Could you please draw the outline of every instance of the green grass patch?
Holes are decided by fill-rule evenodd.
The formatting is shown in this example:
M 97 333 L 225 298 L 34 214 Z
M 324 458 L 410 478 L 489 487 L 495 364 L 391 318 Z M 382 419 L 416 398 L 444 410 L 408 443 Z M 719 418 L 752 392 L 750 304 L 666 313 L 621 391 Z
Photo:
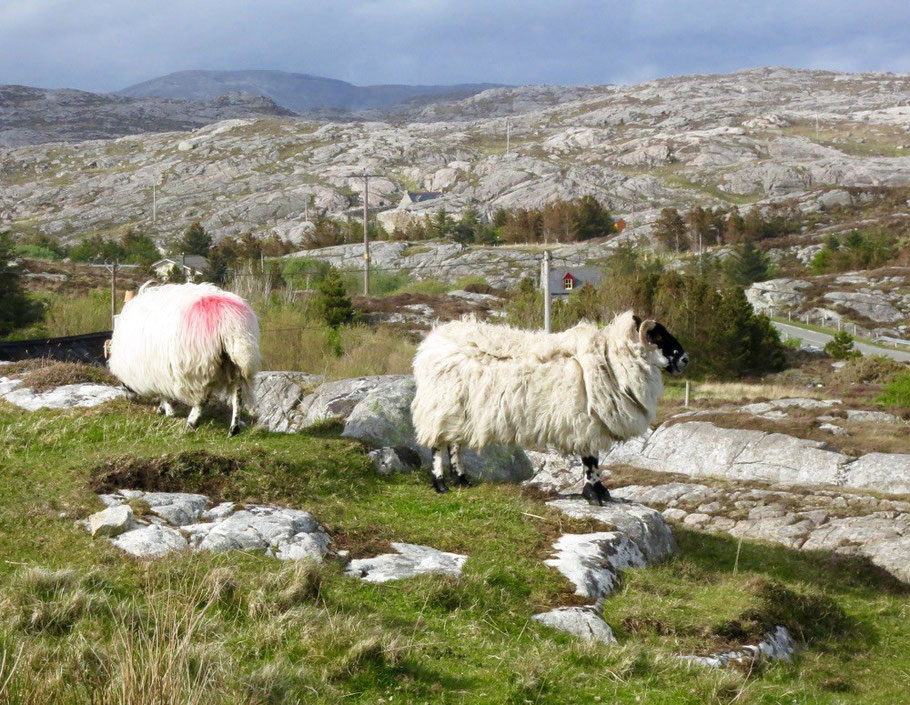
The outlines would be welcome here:
M 910 407 L 910 372 L 903 372 L 883 387 L 882 394 L 875 400 L 883 404 L 890 406 Z
M 529 621 L 536 612 L 577 601 L 567 580 L 543 564 L 557 535 L 603 529 L 593 522 L 570 520 L 515 486 L 487 485 L 435 496 L 425 475 L 378 477 L 359 444 L 339 437 L 337 426 L 328 425 L 304 434 L 282 435 L 250 430 L 228 439 L 226 415 L 208 411 L 197 433 L 184 432 L 182 419 L 155 416 L 153 408 L 121 400 L 95 409 L 26 413 L 0 403 L 0 703 L 375 703 L 381 701 L 433 703 L 527 703 L 640 702 L 667 704 L 742 703 L 893 703 L 902 699 L 910 649 L 907 590 L 863 561 L 796 551 L 676 528 L 680 556 L 660 566 L 625 572 L 620 590 L 605 601 L 604 615 L 618 635 L 618 646 L 592 646 Z M 94 492 L 123 485 L 160 489 L 199 490 L 221 499 L 293 506 L 313 512 L 334 537 L 336 547 L 350 549 L 356 558 L 384 550 L 389 541 L 415 542 L 470 555 L 461 578 L 430 576 L 383 584 L 366 584 L 343 575 L 338 564 L 289 564 L 251 553 L 184 554 L 151 561 L 129 560 L 105 540 L 94 541 L 74 522 L 101 508 Z M 671 657 L 678 652 L 695 653 L 750 638 L 773 623 L 785 623 L 808 643 L 791 664 L 773 664 L 749 674 L 688 667 Z

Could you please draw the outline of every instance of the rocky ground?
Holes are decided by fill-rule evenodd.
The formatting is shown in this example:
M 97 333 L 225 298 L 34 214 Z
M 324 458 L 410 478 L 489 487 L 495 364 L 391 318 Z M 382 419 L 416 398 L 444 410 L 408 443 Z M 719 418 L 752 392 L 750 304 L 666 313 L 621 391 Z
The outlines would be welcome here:
M 910 173 L 907 138 L 909 78 L 890 74 L 849 74 L 781 69 L 756 69 L 723 76 L 677 77 L 635 85 L 585 88 L 525 87 L 487 91 L 460 102 L 429 108 L 414 122 L 303 123 L 291 120 L 229 120 L 188 133 L 173 132 L 75 144 L 35 146 L 3 151 L 0 172 L 2 224 L 16 231 L 40 231 L 65 239 L 139 225 L 162 238 L 196 220 L 218 235 L 255 231 L 297 239 L 309 226 L 305 214 L 340 214 L 357 205 L 360 185 L 351 175 L 365 170 L 381 175 L 371 181 L 370 206 L 378 210 L 395 206 L 406 189 L 440 190 L 444 196 L 424 204 L 426 209 L 457 213 L 474 204 L 487 212 L 499 207 L 539 207 L 554 199 L 594 194 L 630 224 L 629 235 L 645 233 L 662 206 L 733 205 L 796 197 L 805 211 L 828 208 L 827 187 L 871 187 L 907 184 Z M 379 214 L 389 227 L 413 214 L 392 211 Z M 151 184 L 158 187 L 157 223 L 151 223 Z M 505 114 L 512 114 L 510 152 L 505 151 Z

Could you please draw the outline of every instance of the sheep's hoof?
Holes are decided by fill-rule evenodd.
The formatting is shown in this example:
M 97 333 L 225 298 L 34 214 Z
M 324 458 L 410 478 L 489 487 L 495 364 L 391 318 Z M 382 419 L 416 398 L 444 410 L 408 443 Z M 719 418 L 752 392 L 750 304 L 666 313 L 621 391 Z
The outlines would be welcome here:
M 436 492 L 440 494 L 447 493 L 450 491 L 443 479 L 433 476 L 432 479 L 432 484 Z
M 240 425 L 234 425 L 230 427 L 229 432 L 229 437 L 232 437 L 238 435 L 241 429 Z
M 453 481 L 453 485 L 456 487 L 471 487 L 471 484 L 466 475 L 456 475 Z
M 610 501 L 610 494 L 607 488 L 598 480 L 594 483 L 586 482 L 582 493 L 582 497 L 587 500 L 589 504 L 602 506 L 605 501 Z
M 185 428 L 187 432 L 195 432 L 197 429 L 197 424 L 188 422 L 185 424 Z

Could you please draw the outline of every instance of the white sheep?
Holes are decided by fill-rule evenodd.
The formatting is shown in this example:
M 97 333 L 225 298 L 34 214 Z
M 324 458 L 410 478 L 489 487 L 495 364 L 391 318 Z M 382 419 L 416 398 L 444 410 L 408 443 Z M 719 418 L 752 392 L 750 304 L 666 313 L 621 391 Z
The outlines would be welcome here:
M 188 283 L 157 286 L 144 285 L 136 296 L 126 303 L 116 322 L 110 345 L 109 368 L 126 386 L 138 394 L 161 397 L 160 410 L 167 415 L 173 415 L 172 401 L 179 401 L 192 407 L 187 419 L 188 427 L 195 428 L 205 402 L 212 393 L 224 391 L 229 394 L 233 405 L 230 435 L 238 433 L 241 393 L 251 396 L 253 379 L 260 364 L 258 319 L 246 301 L 213 285 Z
M 547 334 L 469 320 L 454 321 L 434 328 L 421 344 L 413 362 L 416 390 L 411 409 L 418 442 L 433 449 L 433 485 L 438 492 L 446 492 L 441 449 L 447 445 L 457 484 L 468 484 L 459 457 L 460 445 L 477 449 L 494 442 L 541 450 L 549 448 L 582 455 L 586 478 L 583 495 L 589 502 L 601 504 L 610 494 L 597 477 L 598 452 L 609 448 L 614 442 L 642 434 L 655 418 L 657 402 L 663 390 L 662 369 L 678 374 L 689 360 L 678 341 L 658 322 L 641 320 L 629 311 L 616 317 L 605 329 L 585 322 L 559 334 Z

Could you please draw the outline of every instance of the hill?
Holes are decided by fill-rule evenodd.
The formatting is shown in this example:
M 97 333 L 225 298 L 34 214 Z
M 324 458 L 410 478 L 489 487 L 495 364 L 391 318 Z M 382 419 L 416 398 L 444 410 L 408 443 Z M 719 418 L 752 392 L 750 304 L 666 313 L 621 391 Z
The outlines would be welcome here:
M 357 86 L 344 81 L 305 74 L 266 70 L 234 71 L 213 71 L 192 70 L 177 72 L 145 81 L 119 91 L 120 95 L 134 98 L 155 96 L 175 99 L 208 100 L 229 92 L 241 92 L 265 96 L 285 107 L 300 113 L 316 109 L 330 109 L 353 111 L 375 108 L 385 108 L 417 98 L 436 100 L 446 100 L 463 98 L 496 86 L 491 84 L 425 85 L 383 85 Z

